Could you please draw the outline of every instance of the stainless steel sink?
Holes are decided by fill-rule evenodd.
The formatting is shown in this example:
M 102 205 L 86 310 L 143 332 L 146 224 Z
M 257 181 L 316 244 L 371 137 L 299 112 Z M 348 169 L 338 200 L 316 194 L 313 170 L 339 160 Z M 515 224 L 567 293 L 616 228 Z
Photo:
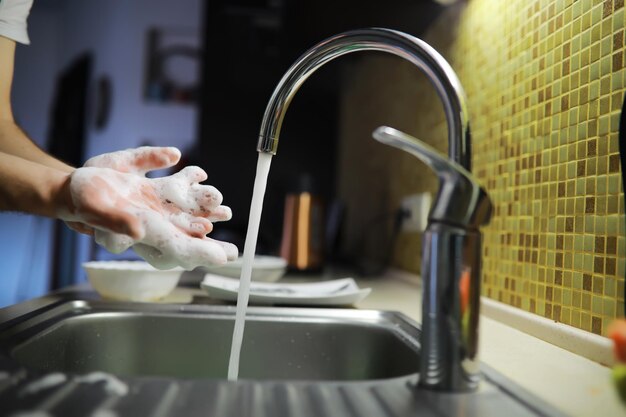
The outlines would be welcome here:
M 0 416 L 29 412 L 47 416 L 225 416 L 286 417 L 361 416 L 392 417 L 425 416 L 557 416 L 561 414 L 490 369 L 483 367 L 484 380 L 476 393 L 442 393 L 418 388 L 419 326 L 400 313 L 341 309 L 250 308 L 242 354 L 241 381 L 231 383 L 225 379 L 235 309 L 231 306 L 144 304 L 95 301 L 93 293 L 65 292 L 0 310 Z M 108 378 L 116 378 L 129 389 L 121 392 L 110 389 L 101 372 Z M 85 378 L 85 374 L 96 371 L 96 379 Z
M 53 317 L 45 321 L 46 329 L 23 341 L 19 333 L 40 326 L 37 319 L 24 323 L 21 330 L 2 338 L 8 354 L 23 366 L 36 370 L 81 373 L 101 371 L 123 376 L 162 376 L 184 378 L 226 378 L 233 323 L 231 309 L 172 309 L 166 306 L 128 305 L 114 309 L 95 304 L 87 305 L 74 304 L 60 307 Z M 284 380 L 368 380 L 398 377 L 415 373 L 418 365 L 417 328 L 409 325 L 406 320 L 388 313 L 356 311 L 263 309 L 252 308 L 246 322 L 240 374 L 242 378 Z

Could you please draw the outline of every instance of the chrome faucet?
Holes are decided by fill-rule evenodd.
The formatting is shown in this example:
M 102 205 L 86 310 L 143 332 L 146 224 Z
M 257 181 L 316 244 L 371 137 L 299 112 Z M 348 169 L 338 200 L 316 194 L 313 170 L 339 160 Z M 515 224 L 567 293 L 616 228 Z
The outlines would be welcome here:
M 456 75 L 444 58 L 425 42 L 404 33 L 387 29 L 371 28 L 342 33 L 323 41 L 307 51 L 288 70 L 275 89 L 264 113 L 257 151 L 276 154 L 282 122 L 286 111 L 294 95 L 310 75 L 326 63 L 342 55 L 359 51 L 381 51 L 399 56 L 413 63 L 425 73 L 442 100 L 448 124 L 449 159 L 418 140 L 392 128 L 382 127 L 374 131 L 374 137 L 381 142 L 403 149 L 419 158 L 435 171 L 440 179 L 440 186 L 424 236 L 422 263 L 423 303 L 419 385 L 430 389 L 452 391 L 471 391 L 477 387 L 479 379 L 477 355 L 479 302 L 480 298 L 481 237 L 478 227 L 489 222 L 491 206 L 487 195 L 471 175 L 471 147 L 465 95 Z

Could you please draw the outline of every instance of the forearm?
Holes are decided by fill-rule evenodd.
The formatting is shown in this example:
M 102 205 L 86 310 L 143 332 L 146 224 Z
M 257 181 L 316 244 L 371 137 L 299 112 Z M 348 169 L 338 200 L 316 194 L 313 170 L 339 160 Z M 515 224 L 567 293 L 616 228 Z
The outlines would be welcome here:
M 0 152 L 0 211 L 16 211 L 51 217 L 58 217 L 71 204 L 67 187 L 69 174 L 65 171 L 36 163 L 4 152 Z
M 11 86 L 13 78 L 15 42 L 5 37 L 0 36 L 0 152 L 10 155 L 13 155 L 45 166 L 67 172 L 71 172 L 73 168 L 55 159 L 37 147 L 17 125 L 14 120 L 10 99 L 11 93 Z
M 30 140 L 24 132 L 10 119 L 4 118 L 0 120 L 0 152 L 17 157 L 68 173 L 73 171 L 74 168 L 54 158 L 46 153 Z

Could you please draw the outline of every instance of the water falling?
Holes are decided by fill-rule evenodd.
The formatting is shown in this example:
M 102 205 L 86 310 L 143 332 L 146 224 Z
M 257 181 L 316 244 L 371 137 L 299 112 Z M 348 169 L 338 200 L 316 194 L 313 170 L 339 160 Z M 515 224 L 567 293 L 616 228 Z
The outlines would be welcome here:
M 255 253 L 264 196 L 271 163 L 272 154 L 260 152 L 258 160 L 256 174 L 254 185 L 247 232 L 245 241 L 242 268 L 238 293 L 236 315 L 231 348 L 228 371 L 228 380 L 236 381 L 239 373 L 239 362 L 244 330 L 245 318 L 249 297 L 249 291 L 251 278 L 252 266 Z

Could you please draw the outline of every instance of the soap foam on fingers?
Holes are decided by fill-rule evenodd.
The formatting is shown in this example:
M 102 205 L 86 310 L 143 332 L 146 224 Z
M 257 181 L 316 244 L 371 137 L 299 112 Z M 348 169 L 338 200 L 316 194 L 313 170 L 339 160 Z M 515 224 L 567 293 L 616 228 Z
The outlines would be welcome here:
M 195 166 L 187 166 L 173 176 L 178 179 L 182 179 L 186 181 L 190 185 L 191 185 L 205 181 L 209 177 L 206 173 L 202 168 Z
M 194 201 L 196 201 L 200 209 L 205 210 L 209 210 L 213 208 L 217 207 L 222 203 L 223 199 L 222 195 L 215 187 L 208 185 L 197 184 L 193 184 L 190 188 L 189 192 Z
M 221 246 L 225 253 L 228 261 L 233 261 L 237 259 L 239 255 L 239 253 L 238 249 L 234 244 L 227 242 L 216 240 L 211 238 L 205 237 L 204 240 L 208 240 L 214 242 L 219 245 Z
M 198 266 L 220 264 L 236 259 L 238 251 L 234 245 L 210 239 L 205 236 L 213 230 L 212 218 L 216 221 L 229 220 L 232 214 L 229 208 L 221 205 L 223 195 L 213 186 L 197 184 L 207 178 L 205 171 L 198 167 L 187 167 L 173 175 L 154 179 L 146 178 L 144 174 L 152 169 L 170 166 L 178 161 L 180 154 L 176 148 L 155 148 L 145 147 L 132 150 L 120 151 L 95 157 L 87 162 L 88 166 L 75 170 L 70 176 L 70 190 L 74 207 L 60 216 L 66 220 L 82 222 L 95 228 L 96 242 L 115 254 L 133 247 L 138 254 L 155 267 L 161 269 L 171 268 L 179 265 L 186 269 L 192 269 Z M 132 226 L 134 238 L 114 231 L 128 231 Z
M 94 236 L 96 243 L 106 248 L 110 253 L 118 254 L 123 252 L 132 247 L 134 243 L 133 239 L 126 235 L 110 232 L 98 229 L 95 229 Z
M 173 147 L 153 147 L 146 146 L 138 148 L 123 150 L 96 156 L 88 160 L 84 165 L 86 167 L 91 167 L 110 168 L 120 172 L 135 173 L 143 175 L 150 171 L 172 167 L 180 160 L 181 154 L 177 148 Z
M 196 217 L 186 213 L 182 212 L 170 216 L 171 222 L 173 224 L 184 232 L 194 237 L 202 238 L 212 231 L 213 227 L 212 223 L 207 219 L 200 217 Z
M 218 222 L 231 220 L 232 216 L 232 210 L 227 206 L 219 206 L 207 212 L 207 219 L 213 223 Z
M 166 256 L 156 248 L 146 245 L 138 243 L 138 244 L 133 245 L 133 249 L 139 256 L 145 260 L 151 265 L 157 269 L 164 270 L 171 269 L 180 265 L 177 260 L 171 257 Z

